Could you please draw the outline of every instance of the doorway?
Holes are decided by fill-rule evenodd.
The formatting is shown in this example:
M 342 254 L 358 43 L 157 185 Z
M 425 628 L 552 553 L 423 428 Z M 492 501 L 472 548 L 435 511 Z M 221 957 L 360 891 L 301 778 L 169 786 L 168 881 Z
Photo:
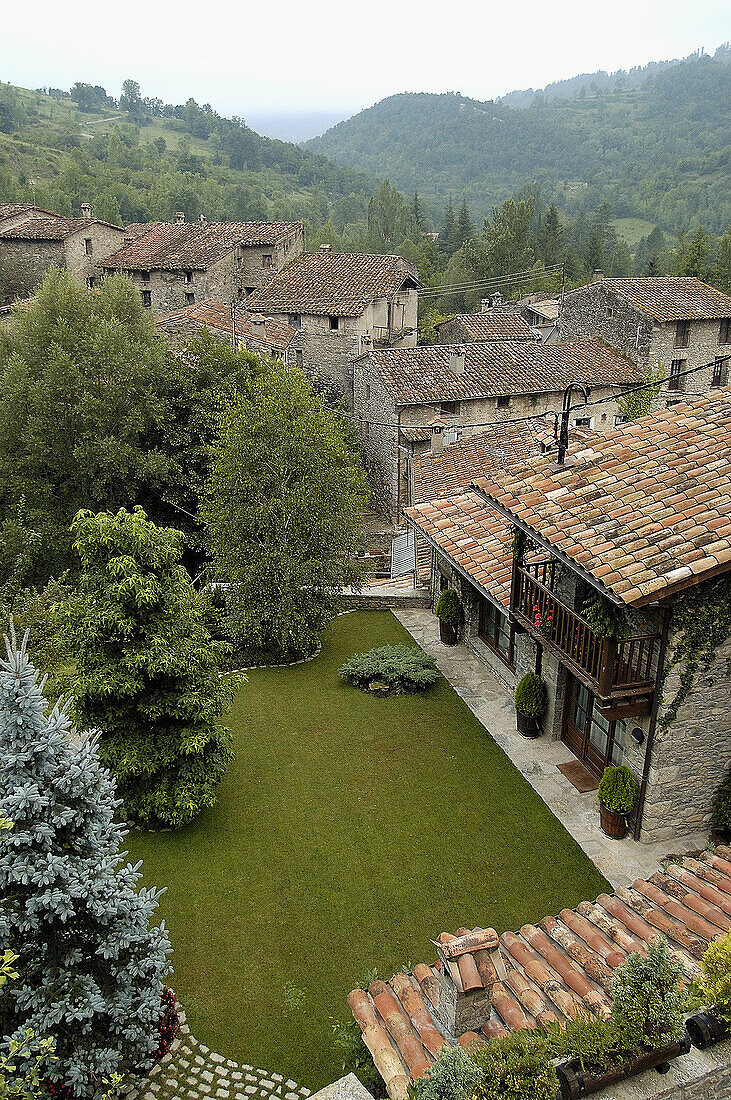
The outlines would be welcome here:
M 562 739 L 572 751 L 593 774 L 600 776 L 608 764 L 619 765 L 623 760 L 626 742 L 626 726 L 623 720 L 608 720 L 598 707 L 594 694 L 570 672 L 567 676 L 567 685 L 562 726 Z

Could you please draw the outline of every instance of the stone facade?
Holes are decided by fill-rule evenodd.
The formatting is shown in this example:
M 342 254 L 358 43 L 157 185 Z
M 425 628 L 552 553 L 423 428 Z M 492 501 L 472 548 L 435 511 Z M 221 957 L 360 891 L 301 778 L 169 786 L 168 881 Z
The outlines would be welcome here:
M 167 313 L 207 299 L 212 299 L 225 302 L 243 301 L 268 281 L 290 261 L 302 253 L 304 246 L 303 227 L 293 225 L 293 232 L 272 245 L 238 245 L 231 248 L 217 259 L 204 266 L 190 266 L 184 269 L 131 268 L 125 272 L 140 292 L 144 304 L 160 313 Z
M 121 247 L 124 238 L 123 229 L 103 222 L 92 222 L 88 226 L 80 228 L 67 236 L 64 242 L 64 266 L 80 281 L 94 286 L 101 277 L 103 261 Z
M 0 238 L 0 281 L 5 299 L 11 301 L 16 298 L 26 298 L 39 287 L 50 267 L 54 266 L 61 267 L 65 266 L 64 241 L 46 241 Z
M 374 500 L 384 516 L 398 520 L 402 510 L 410 504 L 411 473 L 408 455 L 430 448 L 430 427 L 423 440 L 413 440 L 402 434 L 401 427 L 428 427 L 438 420 L 444 427 L 447 438 L 466 438 L 486 430 L 489 424 L 528 416 L 536 418 L 561 411 L 563 392 L 545 392 L 537 394 L 508 394 L 508 404 L 498 404 L 499 398 L 460 400 L 457 413 L 444 412 L 442 403 L 398 406 L 365 355 L 353 363 L 352 399 L 359 439 Z M 616 398 L 617 387 L 593 387 L 590 392 L 590 401 L 600 401 L 583 415 L 579 409 L 571 419 L 571 425 L 598 431 L 611 430 L 620 422 L 620 411 Z M 550 428 L 552 421 L 548 419 L 545 427 Z
M 360 316 L 337 316 L 306 314 L 279 314 L 267 312 L 265 316 L 287 321 L 295 316 L 299 331 L 292 342 L 290 360 L 303 368 L 310 378 L 326 393 L 328 400 L 335 402 L 344 396 L 349 406 L 354 407 L 353 381 L 356 361 L 365 354 L 376 340 L 390 347 L 416 347 L 418 296 L 417 291 L 405 291 L 390 298 L 378 298 L 370 302 Z M 393 318 L 398 318 L 397 328 Z
M 716 357 L 731 354 L 731 344 L 720 344 L 721 325 L 719 320 L 688 319 L 687 347 L 676 346 L 679 324 L 675 321 L 658 322 L 646 312 L 631 305 L 600 280 L 565 295 L 559 322 L 560 339 L 565 340 L 597 336 L 645 369 L 661 370 L 667 375 L 674 361 L 680 363 L 680 372 L 714 363 Z M 705 394 L 712 386 L 714 369 L 711 364 L 704 369 L 681 380 L 677 391 L 665 387 L 657 400 L 657 407 L 672 404 L 685 395 Z

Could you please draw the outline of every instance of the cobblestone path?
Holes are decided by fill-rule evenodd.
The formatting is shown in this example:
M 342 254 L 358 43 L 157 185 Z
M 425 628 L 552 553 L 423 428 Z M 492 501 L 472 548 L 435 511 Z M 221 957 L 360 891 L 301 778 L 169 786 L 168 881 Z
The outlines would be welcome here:
M 169 1051 L 153 1069 L 142 1088 L 126 1094 L 125 1100 L 304 1100 L 311 1095 L 309 1090 L 278 1074 L 227 1059 L 212 1051 L 192 1036 L 186 1022 L 185 1015 L 178 1004 L 180 1023 L 178 1033 Z

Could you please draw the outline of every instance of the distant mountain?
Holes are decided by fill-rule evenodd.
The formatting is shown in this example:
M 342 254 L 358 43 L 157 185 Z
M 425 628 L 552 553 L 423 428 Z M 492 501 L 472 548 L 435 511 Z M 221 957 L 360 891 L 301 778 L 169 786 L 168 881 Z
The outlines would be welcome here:
M 321 134 L 345 118 L 346 112 L 305 111 L 301 112 L 249 112 L 245 115 L 250 126 L 261 135 L 287 142 L 301 143 Z
M 581 84 L 575 98 L 537 96 L 521 110 L 502 102 L 473 100 L 457 94 L 410 93 L 391 96 L 307 143 L 307 148 L 376 177 L 387 176 L 397 187 L 442 205 L 448 195 L 457 201 L 466 198 L 474 214 L 485 216 L 495 205 L 526 184 L 540 183 L 544 195 L 572 214 L 608 201 L 616 217 L 643 217 L 674 231 L 700 222 L 717 233 L 731 221 L 731 173 L 729 169 L 729 120 L 731 116 L 731 53 L 723 46 L 714 57 L 695 55 L 681 62 L 647 67 L 639 87 L 622 87 L 621 74 L 613 74 L 612 89 L 591 91 Z

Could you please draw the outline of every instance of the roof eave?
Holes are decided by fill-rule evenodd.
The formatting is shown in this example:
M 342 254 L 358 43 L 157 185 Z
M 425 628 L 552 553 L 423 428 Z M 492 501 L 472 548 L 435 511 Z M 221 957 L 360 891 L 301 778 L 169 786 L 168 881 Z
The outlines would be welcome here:
M 502 603 L 473 576 L 466 571 L 447 551 L 414 520 L 405 511 L 404 515 L 408 523 L 424 537 L 433 549 L 444 556 L 449 558 L 453 566 L 460 574 L 464 578 L 497 608 L 503 612 L 509 611 L 508 607 Z

